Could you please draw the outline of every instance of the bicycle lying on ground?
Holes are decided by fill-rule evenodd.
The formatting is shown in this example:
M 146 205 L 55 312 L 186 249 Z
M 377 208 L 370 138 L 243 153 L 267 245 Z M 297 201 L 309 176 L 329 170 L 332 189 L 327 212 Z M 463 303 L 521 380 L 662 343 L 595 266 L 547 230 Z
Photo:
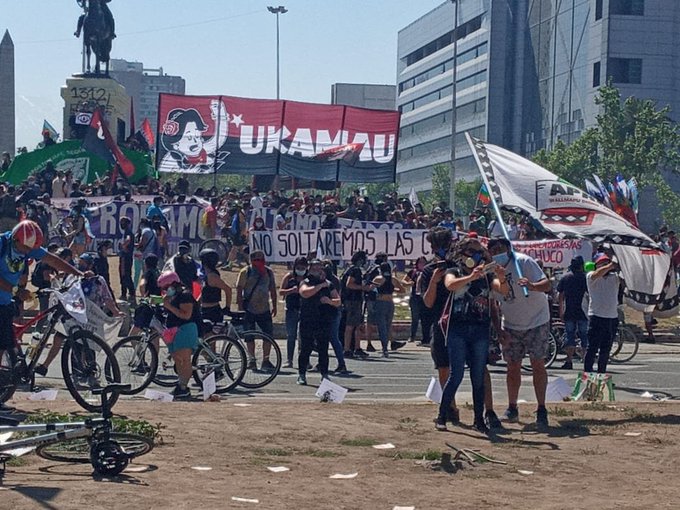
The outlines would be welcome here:
M 62 347 L 61 364 L 64 381 L 69 392 L 79 405 L 90 412 L 101 412 L 100 406 L 87 400 L 88 394 L 106 384 L 120 382 L 120 371 L 113 351 L 105 341 L 93 333 L 84 329 L 72 328 L 67 334 Z M 16 353 L 15 360 L 9 351 L 2 351 L 0 359 L 0 402 L 5 402 L 11 398 L 18 386 L 27 385 L 32 392 L 35 385 L 35 369 L 51 335 L 60 321 L 72 317 L 61 303 L 57 302 L 46 310 L 24 324 L 13 323 Z M 47 324 L 37 344 L 29 346 L 24 352 L 20 340 L 30 327 L 47 318 Z M 54 293 L 55 289 L 42 289 L 39 293 L 45 294 Z M 113 405 L 118 397 L 118 393 L 114 393 L 110 405 Z
M 108 476 L 113 476 L 121 473 L 132 459 L 150 452 L 154 445 L 153 440 L 148 437 L 124 433 L 117 433 L 113 429 L 111 408 L 119 393 L 129 389 L 129 385 L 111 384 L 105 387 L 94 390 L 94 394 L 101 395 L 101 417 L 87 419 L 81 422 L 19 425 L 19 421 L 9 416 L 0 416 L 0 434 L 9 432 L 18 433 L 49 432 L 49 433 L 7 442 L 0 445 L 0 462 L 2 466 L 0 473 L 4 474 L 4 463 L 13 456 L 7 452 L 26 447 L 36 447 L 36 454 L 46 460 L 75 463 L 90 463 L 97 474 Z

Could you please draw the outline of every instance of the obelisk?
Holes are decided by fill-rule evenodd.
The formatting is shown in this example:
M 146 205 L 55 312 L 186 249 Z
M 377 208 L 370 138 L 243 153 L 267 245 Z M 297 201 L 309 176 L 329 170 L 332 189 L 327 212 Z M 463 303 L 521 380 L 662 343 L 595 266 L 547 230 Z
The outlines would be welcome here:
M 15 85 L 14 60 L 14 45 L 8 30 L 7 29 L 0 43 L 0 153 L 7 151 L 13 159 L 15 153 Z

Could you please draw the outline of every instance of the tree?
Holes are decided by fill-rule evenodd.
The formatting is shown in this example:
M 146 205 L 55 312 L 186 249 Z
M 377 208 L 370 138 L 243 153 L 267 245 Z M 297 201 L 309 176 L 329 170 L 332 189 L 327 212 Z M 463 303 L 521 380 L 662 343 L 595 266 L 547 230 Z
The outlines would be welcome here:
M 450 190 L 450 167 L 446 164 L 438 164 L 433 167 L 432 182 L 432 190 L 429 196 L 430 202 L 430 207 L 435 206 L 442 202 L 448 203 Z
M 680 132 L 677 125 L 668 116 L 671 109 L 667 106 L 658 110 L 653 101 L 631 97 L 622 102 L 619 90 L 609 84 L 599 89 L 595 102 L 601 109 L 596 126 L 585 131 L 579 139 L 569 146 L 559 141 L 551 151 L 541 150 L 534 156 L 534 161 L 574 185 L 582 187 L 585 179 L 591 179 L 592 174 L 597 174 L 604 182 L 611 181 L 620 173 L 626 180 L 634 176 L 641 189 L 649 185 L 654 186 L 657 190 L 665 222 L 676 226 L 680 225 L 680 197 L 673 193 L 662 177 L 662 171 L 680 172 Z

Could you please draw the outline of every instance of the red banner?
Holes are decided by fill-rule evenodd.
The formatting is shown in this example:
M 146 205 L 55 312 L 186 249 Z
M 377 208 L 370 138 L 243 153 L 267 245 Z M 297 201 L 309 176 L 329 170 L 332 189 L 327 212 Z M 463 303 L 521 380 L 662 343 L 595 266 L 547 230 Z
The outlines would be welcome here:
M 373 110 L 337 105 L 326 105 L 274 100 L 249 99 L 226 96 L 185 96 L 161 94 L 159 111 L 157 163 L 158 171 L 205 174 L 282 175 L 318 181 L 367 182 L 393 182 L 395 178 L 399 112 Z

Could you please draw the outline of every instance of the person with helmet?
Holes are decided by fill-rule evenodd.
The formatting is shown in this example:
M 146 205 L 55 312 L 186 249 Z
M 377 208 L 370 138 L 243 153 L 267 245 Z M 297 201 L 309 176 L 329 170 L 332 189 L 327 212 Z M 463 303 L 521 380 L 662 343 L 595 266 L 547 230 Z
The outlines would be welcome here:
M 217 324 L 222 323 L 224 315 L 221 305 L 222 291 L 224 291 L 226 299 L 226 308 L 229 309 L 232 301 L 232 289 L 221 277 L 217 267 L 219 260 L 219 255 L 216 250 L 208 249 L 204 249 L 199 254 L 199 258 L 202 265 L 205 276 L 204 285 L 201 292 L 200 302 L 201 304 L 201 314 L 203 318 Z
M 190 288 L 185 287 L 181 281 L 179 275 L 173 271 L 161 273 L 158 279 L 158 284 L 162 292 L 164 292 L 163 305 L 167 311 L 166 324 L 167 329 L 162 336 L 174 361 L 179 381 L 172 393 L 175 399 L 189 399 L 191 395 L 188 384 L 192 374 L 191 357 L 193 350 L 198 346 L 198 330 L 197 323 L 200 318 L 200 313 L 198 305 L 194 299 Z
M 23 301 L 29 298 L 31 294 L 25 289 L 28 279 L 28 274 L 26 270 L 27 260 L 31 259 L 44 262 L 55 270 L 83 277 L 84 273 L 65 262 L 55 255 L 47 252 L 42 246 L 43 242 L 43 234 L 40 228 L 35 222 L 28 220 L 22 220 L 10 231 L 0 234 L 0 357 L 3 351 L 9 351 L 13 363 L 16 355 L 15 346 L 15 340 L 12 325 L 14 310 L 13 300 L 14 296 Z
M 99 308 L 108 310 L 113 317 L 120 317 L 124 315 L 118 307 L 106 281 L 100 276 L 94 274 L 93 269 L 94 269 L 95 257 L 92 253 L 86 252 L 79 257 L 77 269 L 84 275 L 92 276 L 83 280 L 81 285 L 84 297 L 93 303 Z M 57 356 L 66 337 L 65 333 L 71 328 L 67 326 L 73 319 L 65 318 L 57 328 L 52 345 L 44 361 L 40 364 L 36 366 L 35 371 L 38 375 L 46 376 L 48 372 L 48 368 L 56 356 Z M 87 383 L 92 386 L 98 386 L 99 382 L 94 376 L 91 376 Z M 69 285 L 72 281 L 68 275 L 64 281 L 65 285 Z

